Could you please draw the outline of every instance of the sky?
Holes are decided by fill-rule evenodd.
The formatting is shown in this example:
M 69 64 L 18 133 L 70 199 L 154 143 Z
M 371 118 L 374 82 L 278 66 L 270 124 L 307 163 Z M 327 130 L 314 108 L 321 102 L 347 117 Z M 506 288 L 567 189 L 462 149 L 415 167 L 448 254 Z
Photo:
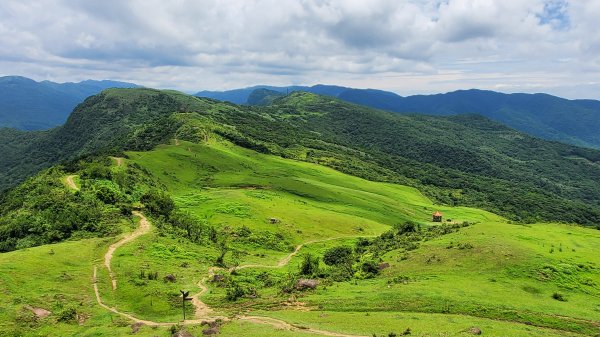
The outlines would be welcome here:
M 276 85 L 311 85 L 319 83 L 388 90 L 404 95 L 435 93 L 474 88 L 510 92 L 543 92 L 569 98 L 600 98 L 600 31 L 598 27 L 600 0 L 412 0 L 295 0 L 105 0 L 101 1 L 73 0 L 1 0 L 0 5 L 0 75 L 18 75 L 40 80 L 64 82 L 98 79 L 122 80 L 157 88 L 168 88 L 191 92 L 203 90 L 224 90 L 261 84 Z

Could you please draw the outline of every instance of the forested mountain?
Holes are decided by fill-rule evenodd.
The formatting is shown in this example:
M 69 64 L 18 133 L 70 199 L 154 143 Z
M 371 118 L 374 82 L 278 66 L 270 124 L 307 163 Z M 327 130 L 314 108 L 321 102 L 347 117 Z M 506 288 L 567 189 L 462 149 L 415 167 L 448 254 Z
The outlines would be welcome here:
M 371 89 L 357 89 L 323 85 L 309 87 L 271 87 L 263 86 L 220 92 L 198 92 L 196 96 L 207 97 L 239 104 L 255 104 L 250 98 L 253 91 L 257 89 L 266 89 L 283 93 L 297 91 L 303 91 L 336 97 L 346 101 L 380 109 L 401 113 L 412 113 L 434 115 L 478 114 L 499 122 L 526 133 L 549 140 L 553 140 L 586 147 L 600 148 L 600 135 L 596 130 L 600 120 L 600 101 L 592 100 L 569 100 L 545 94 L 505 94 L 491 91 L 475 90 L 461 90 L 444 94 L 428 95 L 419 95 L 403 97 L 391 92 Z
M 38 82 L 24 77 L 14 76 L 0 77 L 0 127 L 7 127 L 25 130 L 37 130 L 48 129 L 63 124 L 75 106 L 80 103 L 86 98 L 108 88 L 118 88 L 137 87 L 135 84 L 113 81 L 95 81 L 89 80 L 76 83 L 58 83 L 47 81 Z
M 330 97 L 298 92 L 275 99 L 269 106 L 241 106 L 188 96 L 180 93 L 147 89 L 111 89 L 88 99 L 75 110 L 64 126 L 44 133 L 25 134 L 12 131 L 4 131 L 6 138 L 18 139 L 19 148 L 2 147 L 2 188 L 12 186 L 34 172 L 63 160 L 98 151 L 115 153 L 125 149 L 147 149 L 175 137 L 185 139 L 192 127 L 182 122 L 177 116 L 191 112 L 219 126 L 213 132 L 238 144 L 258 151 L 326 165 L 347 173 L 373 180 L 403 183 L 417 187 L 436 200 L 446 204 L 475 206 L 490 210 L 519 221 L 551 220 L 589 224 L 600 224 L 600 152 L 534 138 L 477 115 L 438 117 L 415 115 L 399 115 L 348 103 Z

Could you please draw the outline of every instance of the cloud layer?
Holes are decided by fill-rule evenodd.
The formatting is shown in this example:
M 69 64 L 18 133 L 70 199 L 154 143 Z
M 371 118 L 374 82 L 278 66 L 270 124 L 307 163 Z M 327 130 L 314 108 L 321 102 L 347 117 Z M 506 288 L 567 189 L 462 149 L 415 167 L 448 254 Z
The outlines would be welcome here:
M 144 85 L 194 91 L 204 89 L 225 89 L 257 84 L 274 84 L 278 85 L 323 83 L 386 89 L 403 94 L 439 92 L 472 87 L 511 92 L 547 92 L 574 98 L 600 98 L 600 36 L 596 14 L 600 12 L 600 0 L 565 0 L 450 0 L 446 1 L 348 0 L 207 0 L 201 1 L 115 0 L 95 1 L 65 0 L 15 1 L 7 0 L 0 3 L 0 74 L 15 74 L 58 81 L 107 78 L 132 81 Z

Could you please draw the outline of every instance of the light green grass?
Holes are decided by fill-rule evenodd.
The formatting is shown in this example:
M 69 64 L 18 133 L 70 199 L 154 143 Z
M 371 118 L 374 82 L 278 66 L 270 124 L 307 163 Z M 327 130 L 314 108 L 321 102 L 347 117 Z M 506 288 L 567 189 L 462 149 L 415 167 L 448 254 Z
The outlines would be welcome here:
M 203 298 L 216 312 L 226 314 L 244 312 L 282 319 L 299 326 L 354 334 L 381 335 L 411 328 L 413 336 L 464 336 L 464 330 L 476 325 L 488 336 L 558 336 L 595 335 L 600 319 L 600 231 L 558 224 L 515 225 L 498 216 L 478 209 L 435 205 L 414 188 L 368 181 L 313 164 L 261 154 L 213 139 L 209 144 L 200 145 L 181 141 L 179 145 L 165 145 L 148 152 L 129 152 L 127 161 L 143 166 L 167 187 L 177 205 L 199 220 L 221 229 L 246 226 L 255 232 L 280 233 L 288 244 L 288 249 L 272 250 L 252 244 L 230 241 L 238 256 L 226 255 L 226 263 L 274 265 L 288 254 L 295 245 L 318 240 L 304 246 L 284 268 L 251 268 L 238 270 L 236 278 L 254 280 L 259 273 L 268 272 L 275 280 L 297 270 L 304 253 L 320 256 L 329 248 L 339 245 L 353 246 L 357 236 L 373 236 L 390 229 L 393 224 L 409 220 L 430 226 L 431 214 L 438 209 L 455 222 L 469 221 L 475 224 L 454 233 L 420 243 L 420 248 L 410 252 L 392 251 L 381 257 L 391 265 L 374 279 L 324 284 L 315 290 L 295 295 L 303 307 L 312 311 L 282 310 L 289 297 L 276 287 L 258 289 L 259 297 L 231 303 L 225 300 L 225 289 L 209 284 L 210 291 Z M 116 250 L 112 265 L 118 280 L 117 290 L 113 291 L 102 258 L 109 244 L 118 239 L 91 239 L 33 248 L 0 255 L 0 334 L 35 336 L 69 335 L 80 336 L 123 336 L 132 334 L 129 323 L 121 317 L 107 312 L 96 304 L 91 281 L 93 265 L 99 266 L 97 283 L 105 303 L 141 318 L 161 322 L 176 321 L 182 318 L 178 302 L 172 300 L 181 290 L 198 291 L 197 283 L 214 263 L 218 252 L 214 247 L 194 244 L 181 238 L 163 237 L 153 230 Z M 308 336 L 306 332 L 285 330 L 243 321 L 235 321 L 222 326 L 222 336 Z M 53 315 L 34 326 L 25 326 L 16 322 L 25 304 L 53 311 Z M 89 316 L 82 325 L 56 322 L 56 314 L 68 305 Z M 144 327 L 136 336 L 168 336 L 167 328 Z M 141 270 L 145 273 L 158 272 L 158 281 L 140 277 Z M 557 291 L 568 300 L 562 303 L 550 297 Z M 164 282 L 166 274 L 176 275 L 176 283 Z M 190 331 L 200 336 L 202 327 L 190 327 Z M 393 281 L 399 276 L 408 277 L 408 283 Z M 271 224 L 269 218 L 277 218 L 280 222 Z
M 575 336 L 575 334 L 547 329 L 542 329 L 522 324 L 458 315 L 431 314 L 404 312 L 343 312 L 321 311 L 302 312 L 281 310 L 283 311 L 263 311 L 256 313 L 258 314 L 284 320 L 296 326 L 325 330 L 334 330 L 343 333 L 370 336 L 374 334 L 378 336 L 387 336 L 391 331 L 400 336 L 405 330 L 410 329 L 410 336 L 474 336 L 468 330 L 474 327 L 479 328 L 484 336 L 510 337 Z

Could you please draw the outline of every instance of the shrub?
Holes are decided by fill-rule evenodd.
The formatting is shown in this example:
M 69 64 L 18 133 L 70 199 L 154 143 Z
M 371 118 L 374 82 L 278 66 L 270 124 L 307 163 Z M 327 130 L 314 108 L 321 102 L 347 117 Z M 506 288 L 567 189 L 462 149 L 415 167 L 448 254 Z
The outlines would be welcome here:
M 319 270 L 319 258 L 309 253 L 308 253 L 304 255 L 303 260 L 300 267 L 300 274 L 306 276 L 312 276 L 317 274 Z
M 567 300 L 564 296 L 563 294 L 556 292 L 554 294 L 553 292 L 552 298 L 559 301 L 564 302 L 568 301 Z
M 245 291 L 244 290 L 238 283 L 234 281 L 231 281 L 226 289 L 226 299 L 229 301 L 237 301 L 237 300 L 245 295 Z
M 162 215 L 168 218 L 175 207 L 175 205 L 173 201 L 168 194 L 162 191 L 156 190 L 150 190 L 143 195 L 140 200 L 145 206 L 148 211 L 154 215 L 158 216 Z
M 350 262 L 352 257 L 352 248 L 345 246 L 334 247 L 329 249 L 325 252 L 323 257 L 323 261 L 326 265 L 333 266 L 337 266 L 345 264 Z
M 407 233 L 413 233 L 419 231 L 420 227 L 419 224 L 409 221 L 406 222 L 401 224 L 397 224 L 393 226 L 397 229 L 397 234 L 400 235 Z
M 76 309 L 72 307 L 68 307 L 59 312 L 57 316 L 57 320 L 60 322 L 69 323 L 75 321 L 77 314 Z

